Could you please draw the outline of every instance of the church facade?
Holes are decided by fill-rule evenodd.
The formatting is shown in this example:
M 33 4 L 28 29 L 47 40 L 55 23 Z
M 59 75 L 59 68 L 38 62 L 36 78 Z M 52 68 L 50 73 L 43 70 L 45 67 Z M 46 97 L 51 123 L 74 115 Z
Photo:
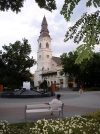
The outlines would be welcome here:
M 68 76 L 62 75 L 60 75 L 60 71 L 62 70 L 61 60 L 60 57 L 52 56 L 52 51 L 51 47 L 52 43 L 52 40 L 49 34 L 47 20 L 46 22 L 46 17 L 44 16 L 41 26 L 41 28 L 40 35 L 38 39 L 38 43 L 37 60 L 37 68 L 34 75 L 34 86 L 39 86 L 40 84 L 44 79 L 48 81 L 47 82 L 48 86 L 52 86 L 50 85 L 55 84 L 59 87 L 63 86 L 61 87 L 65 88 L 68 87 Z

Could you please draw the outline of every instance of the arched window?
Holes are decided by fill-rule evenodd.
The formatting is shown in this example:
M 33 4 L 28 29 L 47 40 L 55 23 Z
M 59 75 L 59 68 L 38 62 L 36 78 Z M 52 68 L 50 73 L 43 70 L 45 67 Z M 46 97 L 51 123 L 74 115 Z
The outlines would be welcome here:
M 49 58 L 49 55 L 47 55 L 47 58 Z
M 41 42 L 39 45 L 39 48 L 41 48 Z
M 46 48 L 49 48 L 49 44 L 47 42 L 46 44 Z
M 41 55 L 39 55 L 39 58 L 41 58 Z

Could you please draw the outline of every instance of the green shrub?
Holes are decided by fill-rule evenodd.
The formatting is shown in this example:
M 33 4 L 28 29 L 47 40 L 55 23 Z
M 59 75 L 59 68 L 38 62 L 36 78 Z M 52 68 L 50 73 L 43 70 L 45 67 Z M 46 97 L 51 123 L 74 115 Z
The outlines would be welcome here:
M 96 111 L 90 114 L 91 113 L 85 113 L 86 116 L 90 118 L 93 118 L 99 121 L 100 123 L 100 110 L 96 110 Z
M 91 87 L 90 90 L 93 91 L 100 91 L 100 87 Z M 88 89 L 87 88 L 87 90 L 88 90 Z

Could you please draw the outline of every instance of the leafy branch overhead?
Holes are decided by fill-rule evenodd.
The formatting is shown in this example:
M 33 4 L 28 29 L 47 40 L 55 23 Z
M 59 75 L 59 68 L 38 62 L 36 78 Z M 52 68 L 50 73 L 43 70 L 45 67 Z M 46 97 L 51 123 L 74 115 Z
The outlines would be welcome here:
M 8 11 L 10 9 L 14 12 L 18 13 L 19 11 L 20 13 L 21 9 L 24 5 L 24 2 L 27 0 L 0 0 L 0 10 L 3 11 Z M 72 14 L 74 9 L 77 4 L 78 6 L 78 3 L 82 0 L 65 0 L 64 3 L 63 8 L 62 6 L 61 15 L 62 13 L 67 21 L 70 20 L 71 14 Z M 56 4 L 56 0 L 35 0 L 35 1 L 41 9 L 42 8 L 43 8 L 50 11 L 57 9 Z M 86 6 L 89 7 L 93 5 L 97 8 L 98 7 L 100 7 L 100 0 L 89 0 L 86 2 Z
M 77 5 L 78 5 L 80 1 L 83 1 L 81 0 L 65 0 L 64 3 L 64 4 L 61 11 L 60 12 L 64 17 L 67 21 L 69 21 L 71 17 L 71 14 L 73 14 L 73 11 Z M 95 8 L 100 7 L 100 0 L 88 0 L 86 3 L 86 7 L 89 7 L 93 5 Z
M 75 23 L 76 24 L 68 29 L 70 30 L 66 32 L 65 38 L 64 40 L 65 42 L 68 41 L 68 40 L 73 38 L 74 39 L 74 43 L 80 44 L 78 43 L 83 42 L 78 48 L 77 46 L 78 59 L 77 57 L 76 63 L 80 63 L 82 62 L 84 58 L 86 58 L 90 59 L 90 58 L 93 54 L 94 47 L 95 45 L 99 45 L 100 43 L 100 11 L 96 11 L 95 13 L 90 14 L 84 13 L 82 17 Z
M 24 6 L 24 1 L 26 0 L 0 0 L 0 10 L 3 11 L 8 11 L 10 9 L 14 12 L 18 13 L 19 12 L 20 12 L 22 7 Z
M 14 12 L 18 13 L 22 10 L 20 9 L 24 6 L 24 2 L 27 0 L 0 0 L 0 10 L 3 11 L 8 11 L 10 9 Z M 56 9 L 56 4 L 55 0 L 35 0 L 35 1 L 38 5 L 40 8 L 45 8 L 47 10 L 51 11 Z
M 56 5 L 56 1 L 54 0 L 34 0 L 39 4 L 37 5 L 41 8 L 43 8 L 50 11 L 55 10 L 57 8 Z
M 68 28 L 70 29 L 66 32 L 66 33 L 64 41 L 66 42 L 67 41 L 70 39 L 74 39 L 74 43 L 80 44 L 79 45 L 79 47 L 77 47 L 77 52 L 78 56 L 75 62 L 75 63 L 79 63 L 78 64 L 82 62 L 84 58 L 85 60 L 86 58 L 90 59 L 93 55 L 93 52 L 95 45 L 99 45 L 100 43 L 100 11 L 98 10 L 95 12 L 90 14 L 84 13 L 80 19 L 76 22 L 74 26 Z M 73 11 L 76 6 L 77 5 L 78 5 L 81 0 L 65 0 L 65 2 L 60 13 L 62 14 L 67 21 L 69 21 L 71 17 L 71 14 L 73 14 Z M 89 0 L 86 2 L 86 6 L 89 7 L 93 5 L 95 8 L 100 7 L 100 0 Z M 81 43 L 82 41 L 82 45 Z

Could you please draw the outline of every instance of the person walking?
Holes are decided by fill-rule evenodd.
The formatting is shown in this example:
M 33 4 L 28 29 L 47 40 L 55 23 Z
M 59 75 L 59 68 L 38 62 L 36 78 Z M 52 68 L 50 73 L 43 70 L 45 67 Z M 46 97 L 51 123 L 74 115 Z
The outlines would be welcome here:
M 82 94 L 83 92 L 82 86 L 80 85 L 79 89 L 79 93 Z

